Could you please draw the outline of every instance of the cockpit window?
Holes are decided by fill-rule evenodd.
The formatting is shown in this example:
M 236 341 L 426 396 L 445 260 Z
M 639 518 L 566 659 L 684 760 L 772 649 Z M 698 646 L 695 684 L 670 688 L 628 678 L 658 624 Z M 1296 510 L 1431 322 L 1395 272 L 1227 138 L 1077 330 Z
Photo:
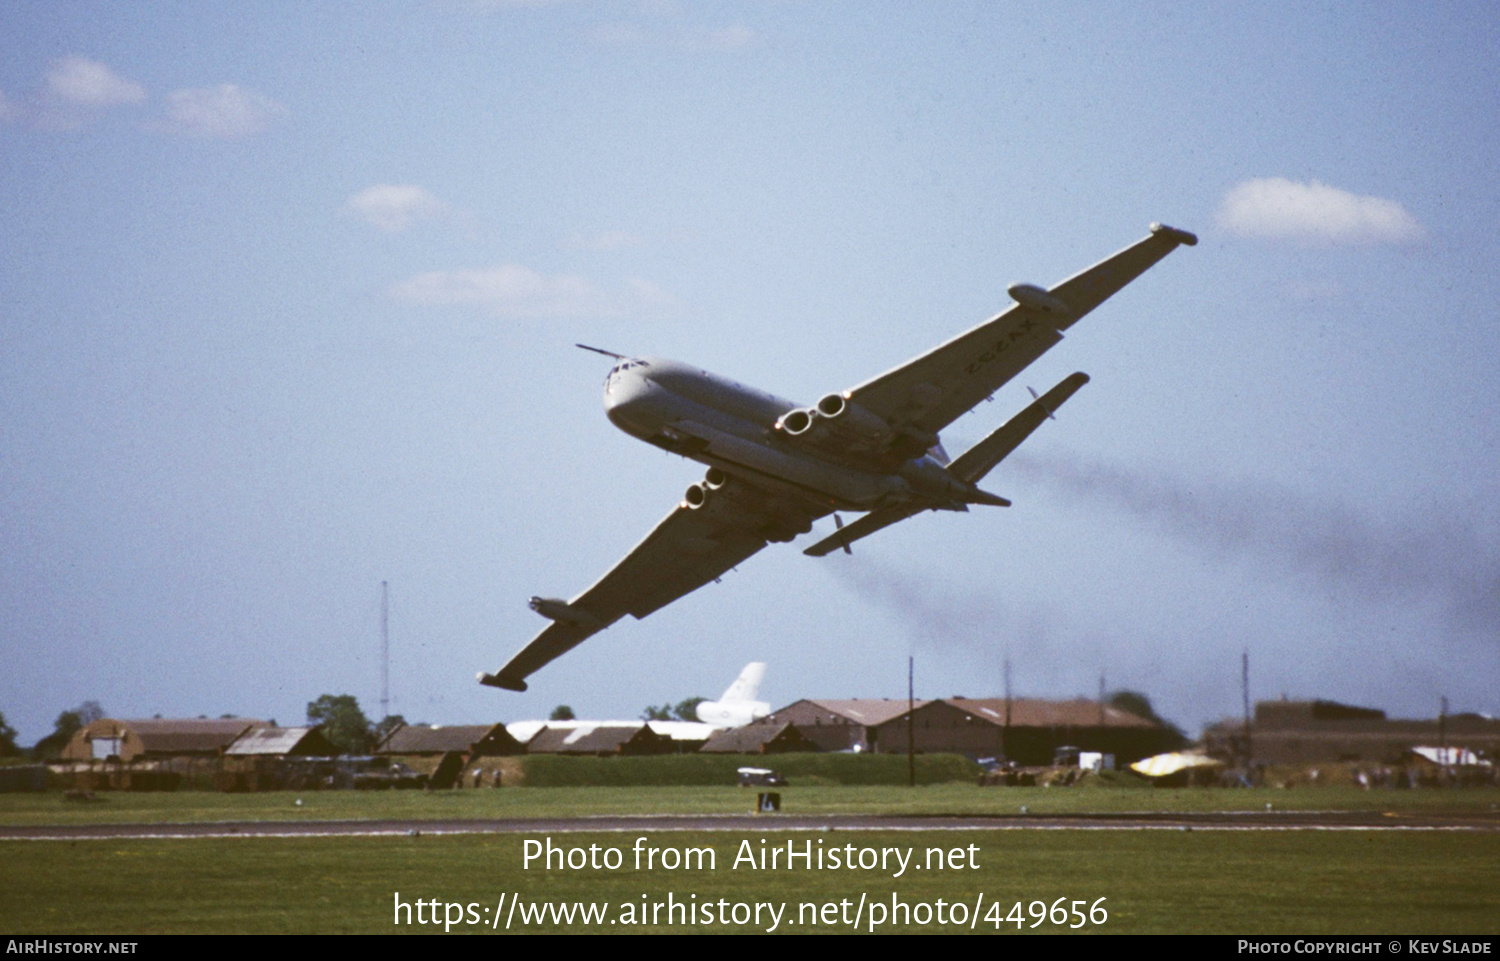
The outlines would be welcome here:
M 627 370 L 642 367 L 646 367 L 651 366 L 646 362 L 640 360 L 630 359 L 617 364 L 612 368 L 606 378 L 605 385 L 605 389 L 606 393 L 610 393 L 619 374 Z

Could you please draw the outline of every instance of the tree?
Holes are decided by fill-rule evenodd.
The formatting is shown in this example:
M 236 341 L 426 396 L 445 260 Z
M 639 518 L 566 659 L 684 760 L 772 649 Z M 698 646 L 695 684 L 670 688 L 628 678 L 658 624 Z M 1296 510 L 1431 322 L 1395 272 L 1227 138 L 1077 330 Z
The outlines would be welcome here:
M 1162 719 L 1157 715 L 1148 697 L 1140 692 L 1129 690 L 1120 690 L 1111 693 L 1107 701 L 1108 705 L 1135 715 L 1147 720 L 1162 723 Z
M 343 754 L 366 754 L 371 750 L 373 738 L 370 723 L 359 706 L 354 696 L 346 694 L 336 696 L 325 694 L 307 705 L 307 718 L 309 723 L 322 726 L 322 734 Z
M 403 716 L 399 715 L 388 715 L 375 725 L 373 733 L 374 739 L 377 745 L 399 728 L 408 725 Z
M 696 707 L 707 699 L 703 697 L 690 697 L 678 703 L 673 709 L 674 716 L 682 721 L 699 722 Z
M 33 756 L 38 759 L 56 758 L 72 739 L 73 735 L 85 725 L 82 714 L 97 711 L 102 716 L 97 702 L 90 701 L 85 703 L 76 709 L 61 712 L 55 722 L 54 732 L 41 739 L 32 749 Z
M 549 720 L 556 721 L 568 721 L 575 720 L 576 716 L 572 708 L 567 705 L 559 705 L 553 709 L 549 716 Z
M 15 740 L 17 733 L 5 720 L 3 713 L 0 713 L 0 756 L 13 756 L 19 754 L 20 752 Z
M 641 719 L 647 721 L 666 721 L 672 719 L 672 705 L 668 704 L 664 704 L 659 707 L 648 705 L 641 715 Z
M 1129 690 L 1121 690 L 1112 693 L 1107 700 L 1108 705 L 1158 724 L 1174 733 L 1179 740 L 1186 741 L 1186 735 L 1179 727 L 1163 718 L 1156 713 L 1148 697 L 1140 692 Z

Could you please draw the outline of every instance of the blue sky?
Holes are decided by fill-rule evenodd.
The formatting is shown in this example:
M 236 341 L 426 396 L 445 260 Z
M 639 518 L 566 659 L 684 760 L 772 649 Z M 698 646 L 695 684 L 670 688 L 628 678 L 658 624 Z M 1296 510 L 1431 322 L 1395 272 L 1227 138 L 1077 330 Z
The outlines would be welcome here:
M 763 694 L 778 705 L 803 697 L 904 696 L 906 655 L 916 655 L 918 696 L 997 695 L 1008 656 L 1017 693 L 1057 697 L 1134 687 L 1186 728 L 1239 710 L 1239 652 L 1250 649 L 1253 697 L 1329 697 L 1416 717 L 1451 708 L 1500 714 L 1500 428 L 1497 424 L 1500 20 L 1488 4 L 1189 5 L 469 2 L 406 4 L 7 4 L 0 8 L 0 602 L 0 710 L 28 744 L 64 709 L 94 698 L 113 716 L 235 714 L 294 722 L 319 694 L 350 692 L 378 712 L 380 581 L 391 582 L 392 711 L 433 723 L 523 719 L 568 702 L 582 715 L 635 716 L 646 704 L 719 693 L 747 660 L 770 663 Z M 1015 507 L 917 518 L 821 561 L 781 544 L 647 620 L 622 622 L 540 673 L 520 697 L 475 685 L 542 627 L 526 597 L 575 594 L 622 556 L 703 471 L 614 430 L 599 403 L 606 361 L 571 344 L 680 358 L 802 402 L 857 383 L 1002 310 L 1012 281 L 1050 285 L 1142 236 L 1153 219 L 1198 232 L 1202 244 L 1181 249 L 1072 330 L 1064 343 L 944 435 L 956 453 L 1074 369 L 1094 380 L 987 482 Z

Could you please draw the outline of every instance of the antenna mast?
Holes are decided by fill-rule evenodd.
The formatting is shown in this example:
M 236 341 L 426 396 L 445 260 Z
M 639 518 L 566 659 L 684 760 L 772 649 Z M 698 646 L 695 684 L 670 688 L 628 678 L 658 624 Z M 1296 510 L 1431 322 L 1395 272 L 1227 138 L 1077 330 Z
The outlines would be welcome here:
M 1002 753 L 1008 763 L 1012 759 L 1009 753 L 1012 715 L 1011 664 L 1008 654 L 1003 661 L 1003 668 L 1005 707 L 1004 726 L 1002 730 Z
M 381 721 L 390 716 L 389 711 L 389 643 L 388 592 L 388 582 L 383 580 L 382 585 L 381 614 L 382 664 Z
M 914 656 L 909 655 L 908 672 L 908 708 L 907 717 L 909 786 L 915 788 L 914 735 Z
M 1242 651 L 1242 691 L 1243 713 L 1243 742 L 1244 762 L 1248 778 L 1252 769 L 1253 762 L 1252 729 L 1249 690 L 1249 672 L 1248 647 Z

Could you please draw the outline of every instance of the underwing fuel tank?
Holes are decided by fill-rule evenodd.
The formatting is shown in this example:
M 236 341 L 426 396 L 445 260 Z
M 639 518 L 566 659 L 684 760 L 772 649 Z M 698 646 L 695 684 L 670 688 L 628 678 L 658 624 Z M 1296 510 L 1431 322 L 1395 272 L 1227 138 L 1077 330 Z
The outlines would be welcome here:
M 1046 313 L 1065 317 L 1071 310 L 1065 303 L 1038 286 L 1025 283 L 1015 283 L 1008 288 L 1007 292 L 1018 304 Z
M 532 596 L 527 605 L 535 612 L 553 621 L 588 628 L 597 628 L 602 626 L 597 618 L 572 606 L 562 599 Z

